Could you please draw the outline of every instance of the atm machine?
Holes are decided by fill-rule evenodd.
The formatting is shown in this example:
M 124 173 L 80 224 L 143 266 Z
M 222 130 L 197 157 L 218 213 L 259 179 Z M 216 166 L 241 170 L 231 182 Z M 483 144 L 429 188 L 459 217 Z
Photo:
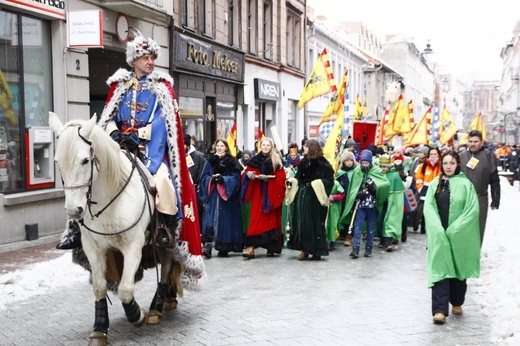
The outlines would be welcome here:
M 55 187 L 54 157 L 53 134 L 50 127 L 40 126 L 35 126 L 29 128 L 26 134 L 26 170 L 27 168 L 26 180 L 27 188 L 31 189 Z

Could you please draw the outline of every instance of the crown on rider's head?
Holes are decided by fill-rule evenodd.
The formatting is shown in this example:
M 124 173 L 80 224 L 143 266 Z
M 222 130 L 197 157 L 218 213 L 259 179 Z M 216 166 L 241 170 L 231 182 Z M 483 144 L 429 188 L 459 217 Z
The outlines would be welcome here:
M 134 28 L 131 28 L 135 35 L 134 41 L 128 41 L 126 51 L 126 61 L 129 66 L 133 67 L 133 62 L 140 57 L 145 55 L 150 54 L 157 58 L 159 53 L 159 45 L 151 38 L 146 38 L 142 35 L 140 31 Z

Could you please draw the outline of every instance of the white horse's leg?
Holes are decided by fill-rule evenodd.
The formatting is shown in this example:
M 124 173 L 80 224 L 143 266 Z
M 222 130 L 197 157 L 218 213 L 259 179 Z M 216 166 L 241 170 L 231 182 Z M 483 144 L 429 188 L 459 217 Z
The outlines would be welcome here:
M 142 245 L 144 241 L 144 234 L 142 243 L 135 239 L 135 243 L 130 244 L 126 247 L 120 249 L 124 257 L 124 269 L 118 289 L 118 295 L 122 302 L 128 321 L 137 326 L 141 326 L 144 322 L 146 315 L 144 309 L 140 308 L 134 298 L 135 274 L 141 261 L 142 253 Z
M 172 268 L 173 260 L 173 252 L 171 249 L 163 248 L 157 248 L 157 254 L 159 262 L 161 265 L 161 274 L 159 284 L 156 290 L 154 297 L 150 306 L 149 311 L 146 322 L 148 324 L 158 324 L 161 322 L 162 314 L 168 292 L 169 287 L 168 286 L 169 276 Z
M 106 250 L 93 247 L 91 237 L 84 237 L 83 242 L 83 248 L 91 266 L 93 291 L 95 296 L 95 318 L 94 329 L 90 336 L 89 346 L 105 346 L 109 327 L 109 321 L 107 301 L 106 297 L 107 289 L 107 285 L 105 276 L 106 266 Z

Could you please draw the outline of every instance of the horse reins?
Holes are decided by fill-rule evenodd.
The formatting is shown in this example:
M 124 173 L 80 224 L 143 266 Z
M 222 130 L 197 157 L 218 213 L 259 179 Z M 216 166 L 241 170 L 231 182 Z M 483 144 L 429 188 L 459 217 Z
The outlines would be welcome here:
M 86 194 L 88 209 L 92 220 L 97 217 L 98 217 L 118 198 L 128 185 L 136 168 L 135 157 L 132 161 L 128 154 L 128 149 L 127 152 L 127 157 L 132 164 L 132 168 L 130 173 L 123 186 L 113 198 L 99 211 L 95 214 L 92 213 L 91 206 L 98 203 L 92 200 L 92 187 L 94 164 L 99 173 L 99 168 L 97 164 L 97 160 L 92 146 L 92 142 L 80 134 L 81 127 L 78 127 L 78 135 L 85 143 L 89 145 L 92 156 L 91 157 L 91 165 L 89 181 L 85 184 L 80 185 L 66 186 L 62 177 L 63 188 L 67 190 L 77 189 L 88 186 L 88 189 Z M 142 177 L 141 179 L 145 196 L 145 200 L 139 216 L 133 224 L 123 230 L 112 233 L 105 233 L 96 231 L 88 227 L 84 222 L 84 218 L 77 221 L 89 231 L 98 235 L 108 236 L 119 235 L 135 227 L 142 217 L 146 208 L 146 204 L 151 205 L 147 193 L 147 189 Z

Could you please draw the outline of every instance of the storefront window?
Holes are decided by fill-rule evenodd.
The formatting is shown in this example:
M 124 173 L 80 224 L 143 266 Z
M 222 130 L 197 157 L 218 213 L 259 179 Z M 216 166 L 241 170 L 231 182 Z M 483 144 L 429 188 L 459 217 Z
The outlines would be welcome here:
M 52 84 L 50 22 L 0 10 L 0 193 L 16 192 L 26 188 L 24 178 L 27 174 L 24 163 L 25 147 L 25 134 L 30 126 L 48 126 L 48 113 L 52 106 Z
M 180 96 L 179 99 L 179 104 L 183 127 L 184 132 L 190 135 L 195 144 L 196 149 L 203 152 L 204 150 L 203 139 L 204 141 L 204 131 L 203 108 L 203 99 L 199 98 L 188 97 L 184 97 Z
M 217 139 L 227 139 L 231 129 L 235 121 L 234 112 L 234 103 L 228 102 L 217 101 L 217 117 L 218 121 L 217 132 Z

